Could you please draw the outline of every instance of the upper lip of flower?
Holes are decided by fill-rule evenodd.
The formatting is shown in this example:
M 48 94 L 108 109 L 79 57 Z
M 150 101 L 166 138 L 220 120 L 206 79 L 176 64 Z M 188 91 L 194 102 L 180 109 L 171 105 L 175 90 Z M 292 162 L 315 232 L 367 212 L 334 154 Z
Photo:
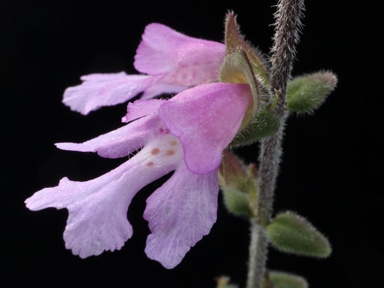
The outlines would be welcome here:
M 218 169 L 221 161 L 222 150 L 228 145 L 237 133 L 241 125 L 244 116 L 252 100 L 252 94 L 247 84 L 218 83 L 208 83 L 185 90 L 160 106 L 159 113 L 161 119 L 174 135 L 178 137 L 183 146 L 185 162 L 189 170 L 193 173 L 202 174 L 211 172 Z
M 142 93 L 141 99 L 149 99 L 165 93 L 178 93 L 189 87 L 216 80 L 218 70 L 225 53 L 225 47 L 222 43 L 190 37 L 180 33 L 162 24 L 153 23 L 146 26 L 141 43 L 139 44 L 135 58 L 134 67 L 142 74 L 128 75 L 124 72 L 105 74 L 92 74 L 81 77 L 82 84 L 67 88 L 64 93 L 63 102 L 73 110 L 85 115 L 92 111 L 104 106 L 110 106 L 125 102 Z

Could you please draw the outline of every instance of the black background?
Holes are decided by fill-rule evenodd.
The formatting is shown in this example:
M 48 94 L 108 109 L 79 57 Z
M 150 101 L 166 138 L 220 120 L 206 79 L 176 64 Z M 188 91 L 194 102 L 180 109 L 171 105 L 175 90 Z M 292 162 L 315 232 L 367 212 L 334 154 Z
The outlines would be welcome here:
M 222 41 L 225 12 L 232 9 L 238 16 L 238 21 L 247 39 L 267 54 L 272 44 L 274 1 L 221 1 L 215 4 L 204 1 L 175 2 L 165 1 L 28 1 L 2 0 L 0 6 L 0 82 L 2 105 L 2 161 L 0 273 L 0 286 L 10 287 L 18 284 L 45 287 L 61 284 L 75 285 L 83 283 L 89 286 L 103 282 L 108 282 L 110 287 L 214 287 L 216 276 L 227 275 L 244 288 L 248 247 L 248 226 L 247 221 L 230 216 L 220 202 L 218 220 L 210 234 L 192 248 L 180 265 L 169 271 L 156 262 L 148 259 L 143 252 L 148 233 L 147 223 L 142 218 L 146 198 L 162 180 L 150 185 L 135 197 L 127 214 L 134 229 L 134 235 L 121 250 L 82 260 L 65 249 L 62 237 L 67 215 L 66 210 L 48 209 L 32 213 L 23 204 L 25 199 L 44 187 L 56 185 L 63 176 L 82 181 L 97 177 L 126 160 L 103 159 L 91 154 L 61 151 L 53 147 L 56 142 L 81 142 L 119 127 L 121 117 L 125 112 L 125 105 L 102 109 L 85 117 L 70 110 L 60 102 L 64 89 L 80 83 L 79 77 L 88 73 L 125 71 L 134 74 L 133 58 L 145 26 L 152 22 L 160 22 L 190 36 Z M 270 249 L 268 265 L 271 269 L 284 270 L 302 275 L 307 278 L 312 288 L 329 287 L 374 287 L 375 279 L 380 276 L 383 252 L 382 179 L 383 147 L 382 116 L 383 106 L 382 73 L 383 35 L 380 12 L 371 1 L 360 2 L 323 0 L 307 1 L 303 30 L 293 73 L 299 75 L 324 69 L 333 71 L 340 78 L 337 89 L 314 115 L 289 118 L 283 146 L 284 152 L 275 200 L 275 211 L 292 210 L 306 217 L 326 235 L 334 246 L 331 258 L 321 260 L 283 254 Z M 238 151 L 250 161 L 256 161 L 257 146 Z

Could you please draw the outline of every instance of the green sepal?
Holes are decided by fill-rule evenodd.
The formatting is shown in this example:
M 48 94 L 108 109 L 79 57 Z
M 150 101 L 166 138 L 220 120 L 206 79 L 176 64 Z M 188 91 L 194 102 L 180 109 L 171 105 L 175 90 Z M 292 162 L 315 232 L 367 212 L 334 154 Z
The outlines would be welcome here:
M 233 215 L 247 218 L 254 217 L 256 211 L 257 197 L 256 170 L 253 164 L 246 166 L 243 161 L 233 154 L 228 148 L 223 151 L 223 156 L 219 171 L 219 185 L 223 193 L 224 204 L 227 210 Z
M 244 38 L 240 31 L 240 27 L 237 23 L 235 14 L 233 12 L 229 12 L 226 17 L 225 26 L 225 40 L 226 50 L 228 54 L 240 48 L 247 53 L 248 58 L 256 75 L 263 85 L 271 86 L 271 82 L 269 78 L 269 71 L 267 62 L 264 58 L 262 54 L 248 42 Z
M 260 140 L 265 137 L 269 136 L 277 132 L 279 128 L 279 121 L 267 108 L 257 114 L 254 118 L 248 125 L 248 126 L 235 136 L 230 145 L 231 148 L 248 145 Z
M 275 288 L 308 288 L 308 284 L 306 280 L 303 277 L 289 273 L 277 271 L 269 271 L 268 276 L 268 281 L 272 283 L 272 285 L 269 285 Z M 266 287 L 268 287 L 267 284 Z
M 326 237 L 321 234 L 315 227 L 304 218 L 292 212 L 285 212 L 277 215 L 266 228 L 268 232 L 269 239 L 272 245 L 277 249 L 281 251 L 298 255 L 322 258 L 327 258 L 331 253 L 331 247 L 329 242 Z
M 224 204 L 228 211 L 232 214 L 236 216 L 250 218 L 254 216 L 254 214 L 251 208 L 249 195 L 242 192 L 232 187 L 228 186 L 222 188 Z
M 259 108 L 260 98 L 259 100 L 260 91 L 260 82 L 256 79 L 249 60 L 245 51 L 239 48 L 226 55 L 220 68 L 219 74 L 219 78 L 220 82 L 237 83 L 249 84 L 252 94 L 253 101 L 251 109 L 251 113 L 247 113 L 244 117 L 242 128 L 248 124 L 251 119 L 253 115 L 255 115 Z
M 316 109 L 320 107 L 322 103 L 326 100 L 327 96 L 334 90 L 337 84 L 337 76 L 331 72 L 327 71 L 323 71 L 296 77 L 288 83 L 287 92 L 287 109 L 293 112 L 300 113 L 313 113 Z
M 230 186 L 235 188 L 241 191 L 247 191 L 249 182 L 249 174 L 247 170 L 246 164 L 229 149 L 224 149 L 221 163 L 219 169 L 219 183 L 220 187 Z

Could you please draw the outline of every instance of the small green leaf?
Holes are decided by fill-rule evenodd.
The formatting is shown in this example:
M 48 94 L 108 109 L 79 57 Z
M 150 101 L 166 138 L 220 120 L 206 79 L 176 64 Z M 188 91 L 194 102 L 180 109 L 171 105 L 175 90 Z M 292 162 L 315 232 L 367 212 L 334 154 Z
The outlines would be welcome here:
M 331 72 L 327 71 L 323 71 L 310 74 L 306 75 L 297 77 L 292 80 L 288 83 L 287 92 L 287 109 L 294 112 L 301 113 L 313 113 L 316 109 L 320 107 L 322 103 L 326 100 L 327 96 L 334 90 L 337 84 L 337 79 L 336 75 Z
M 224 204 L 228 211 L 234 215 L 237 216 L 249 218 L 254 216 L 254 214 L 251 208 L 251 203 L 249 195 L 229 186 L 221 188 L 223 193 Z
M 241 146 L 249 145 L 263 138 L 271 135 L 277 132 L 279 128 L 279 121 L 269 110 L 265 109 L 257 114 L 251 122 L 246 128 L 236 135 L 229 146 L 234 148 Z
M 304 256 L 308 256 L 322 258 L 328 257 L 331 253 L 331 247 L 329 241 L 311 224 L 304 218 L 292 212 L 285 212 L 277 215 L 267 227 L 269 238 L 272 245 L 280 251 Z
M 308 288 L 308 284 L 307 282 L 303 277 L 296 275 L 284 272 L 274 271 L 270 271 L 269 274 L 269 281 L 272 282 L 274 288 Z

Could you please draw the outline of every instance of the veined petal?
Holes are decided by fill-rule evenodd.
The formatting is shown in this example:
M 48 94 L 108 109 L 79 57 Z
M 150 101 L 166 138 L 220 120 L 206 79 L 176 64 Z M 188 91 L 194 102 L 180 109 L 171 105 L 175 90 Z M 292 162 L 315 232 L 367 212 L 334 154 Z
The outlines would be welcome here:
M 182 164 L 167 182 L 153 193 L 147 200 L 147 205 L 144 213 L 144 217 L 149 223 L 149 227 L 152 233 L 148 236 L 145 251 L 148 257 L 158 261 L 166 268 L 170 269 L 179 264 L 185 255 L 203 236 L 208 234 L 212 226 L 216 222 L 218 190 L 217 171 L 203 175 L 193 174 Z
M 63 99 L 63 103 L 68 106 L 73 110 L 85 115 L 92 111 L 104 106 L 111 106 L 122 103 L 134 97 L 162 78 L 162 76 L 134 75 L 128 75 L 122 71 L 121 73 L 101 74 L 93 74 L 80 77 L 84 82 L 77 86 L 67 88 L 64 93 Z
M 117 158 L 124 157 L 142 147 L 151 139 L 165 129 L 157 116 L 149 116 L 137 120 L 113 131 L 99 136 L 95 138 L 82 143 L 57 143 L 55 144 L 59 149 L 72 151 L 87 152 L 95 152 L 102 157 L 109 158 Z
M 126 240 L 132 236 L 132 228 L 127 219 L 127 209 L 133 197 L 142 187 L 175 169 L 182 160 L 182 150 L 177 140 L 174 136 L 167 134 L 154 140 L 128 161 L 117 168 L 93 180 L 82 182 L 71 181 L 66 178 L 62 179 L 57 187 L 46 188 L 39 191 L 25 201 L 27 207 L 31 210 L 39 210 L 50 207 L 54 207 L 59 209 L 68 208 L 69 215 L 64 235 L 67 249 L 71 249 L 74 255 L 78 255 L 82 258 L 101 254 L 104 250 L 111 251 L 121 248 Z M 166 148 L 172 149 L 173 153 L 168 153 Z
M 164 25 L 156 23 L 153 23 L 146 26 L 141 42 L 137 50 L 134 65 L 136 69 L 142 73 L 153 75 L 166 75 L 160 83 L 184 86 L 191 86 L 218 79 L 218 71 L 225 54 L 225 45 L 221 43 L 190 37 L 180 33 Z
M 159 114 L 161 119 L 172 134 L 178 137 L 183 146 L 184 152 L 184 158 L 187 166 L 191 172 L 199 174 L 209 173 L 215 170 L 220 166 L 222 151 L 231 141 L 238 131 L 241 125 L 243 117 L 252 100 L 251 91 L 248 84 L 216 83 L 211 83 L 197 86 L 186 90 L 177 95 L 162 105 L 159 109 Z

